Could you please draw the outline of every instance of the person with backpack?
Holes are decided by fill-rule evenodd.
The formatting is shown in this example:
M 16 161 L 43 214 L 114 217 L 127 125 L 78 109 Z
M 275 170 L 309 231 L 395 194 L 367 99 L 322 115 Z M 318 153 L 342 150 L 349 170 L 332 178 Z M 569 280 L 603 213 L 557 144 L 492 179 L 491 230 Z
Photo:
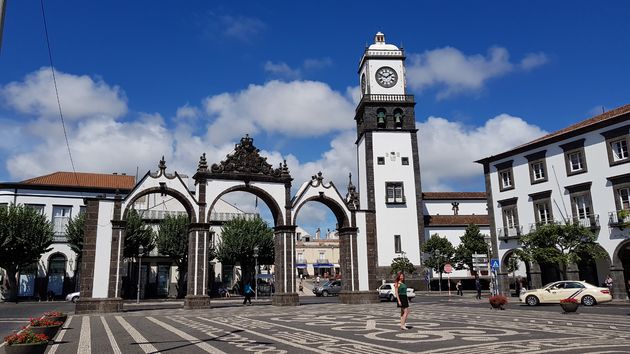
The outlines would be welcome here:
M 245 284 L 243 294 L 245 297 L 244 302 L 243 300 L 243 305 L 246 305 L 248 301 L 250 306 L 252 304 L 251 299 L 251 298 L 254 294 L 254 291 L 249 283 L 249 282 Z

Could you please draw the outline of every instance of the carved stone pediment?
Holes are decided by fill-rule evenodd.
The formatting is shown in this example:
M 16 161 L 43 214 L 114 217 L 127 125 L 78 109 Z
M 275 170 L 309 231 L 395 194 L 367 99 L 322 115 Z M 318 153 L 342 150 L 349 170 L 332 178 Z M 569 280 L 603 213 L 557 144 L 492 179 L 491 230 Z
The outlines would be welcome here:
M 218 164 L 213 164 L 210 169 L 210 174 L 243 175 L 256 175 L 273 177 L 277 178 L 290 177 L 286 161 L 277 168 L 273 168 L 272 165 L 267 162 L 267 158 L 260 156 L 259 151 L 253 144 L 253 139 L 247 135 L 241 139 L 240 143 L 235 145 L 235 149 L 232 153 L 228 154 L 226 159 Z

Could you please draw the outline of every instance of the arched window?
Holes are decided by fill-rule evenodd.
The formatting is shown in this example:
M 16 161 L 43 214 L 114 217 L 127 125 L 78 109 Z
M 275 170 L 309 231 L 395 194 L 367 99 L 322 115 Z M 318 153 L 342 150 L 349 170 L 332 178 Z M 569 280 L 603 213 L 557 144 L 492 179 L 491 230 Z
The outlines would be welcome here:
M 62 254 L 57 253 L 57 254 L 52 255 L 49 257 L 48 266 L 48 273 L 49 275 L 54 274 L 65 275 L 66 269 L 66 264 L 67 260 L 66 257 Z
M 403 113 L 401 109 L 396 109 L 394 112 L 394 116 L 395 128 L 398 129 L 402 129 L 403 123 Z
M 385 128 L 386 126 L 386 114 L 385 109 L 381 109 L 383 108 L 377 110 L 377 127 L 380 128 Z

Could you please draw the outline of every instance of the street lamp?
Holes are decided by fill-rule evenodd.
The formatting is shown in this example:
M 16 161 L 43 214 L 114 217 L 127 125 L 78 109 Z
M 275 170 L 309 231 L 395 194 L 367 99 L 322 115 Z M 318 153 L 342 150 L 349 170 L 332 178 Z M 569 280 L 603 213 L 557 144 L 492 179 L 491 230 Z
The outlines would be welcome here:
M 142 255 L 144 252 L 144 247 L 141 245 L 140 244 L 138 251 L 138 270 L 137 289 L 137 303 L 141 302 L 140 301 L 140 297 L 141 273 L 141 259 Z
M 259 249 L 258 245 L 253 248 L 253 256 L 255 260 L 255 279 L 254 283 L 255 291 L 255 299 L 256 301 L 258 296 L 257 285 L 258 265 L 257 261 Z

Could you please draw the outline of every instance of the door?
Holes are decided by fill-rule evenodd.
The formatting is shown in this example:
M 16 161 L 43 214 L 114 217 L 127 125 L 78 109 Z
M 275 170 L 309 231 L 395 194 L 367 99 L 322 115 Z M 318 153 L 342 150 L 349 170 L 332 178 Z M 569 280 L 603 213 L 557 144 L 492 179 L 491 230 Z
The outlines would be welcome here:
M 157 296 L 167 296 L 169 291 L 169 281 L 170 265 L 161 264 L 158 265 L 157 282 Z
M 547 288 L 544 293 L 543 297 L 545 302 L 559 303 L 561 299 L 564 299 L 570 296 L 575 290 L 573 289 L 566 289 L 566 284 L 568 283 L 560 282 L 552 285 Z

